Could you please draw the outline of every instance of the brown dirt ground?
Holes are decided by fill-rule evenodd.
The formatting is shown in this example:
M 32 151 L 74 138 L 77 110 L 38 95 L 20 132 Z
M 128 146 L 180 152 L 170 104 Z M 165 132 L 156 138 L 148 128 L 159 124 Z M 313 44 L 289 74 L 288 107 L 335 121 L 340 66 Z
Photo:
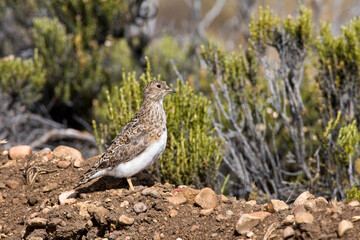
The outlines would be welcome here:
M 36 153 L 24 159 L 17 160 L 15 165 L 5 168 L 1 168 L 9 160 L 7 155 L 0 154 L 0 237 L 10 239 L 133 239 L 250 239 L 235 232 L 235 227 L 237 222 L 242 214 L 260 211 L 264 211 L 264 206 L 259 204 L 252 206 L 241 200 L 231 199 L 221 203 L 209 216 L 200 216 L 200 207 L 190 200 L 185 204 L 174 206 L 167 201 L 166 197 L 171 196 L 178 191 L 174 185 L 155 183 L 148 174 L 140 173 L 132 179 L 136 192 L 129 192 L 127 182 L 123 179 L 118 179 L 107 177 L 97 180 L 78 190 L 76 203 L 59 206 L 58 198 L 61 193 L 70 189 L 77 184 L 82 173 L 92 166 L 97 157 L 88 160 L 79 168 L 70 166 L 66 169 L 61 169 L 56 166 L 59 159 L 54 158 L 46 162 L 40 154 Z M 337 232 L 338 223 L 344 219 L 351 221 L 352 217 L 360 215 L 360 207 L 352 207 L 347 204 L 341 203 L 325 204 L 311 212 L 315 220 L 313 224 L 292 224 L 296 234 L 290 239 L 339 239 Z M 291 209 L 272 214 L 251 230 L 254 234 L 251 239 L 263 239 L 268 231 L 267 239 L 283 239 L 283 232 L 286 226 L 281 222 L 285 217 L 293 213 Z M 80 214 L 80 204 L 93 204 L 103 210 L 103 214 L 96 215 Z M 346 232 L 342 239 L 360 239 L 360 221 L 353 221 L 354 228 Z M 31 185 L 25 182 L 24 172 L 29 166 L 36 167 L 39 172 Z M 46 226 L 32 227 L 28 225 L 28 220 L 35 217 L 48 219 Z M 129 226 L 120 225 L 118 220 L 122 213 L 135 219 L 134 223 Z M 140 192 L 147 187 L 153 186 L 158 192 L 158 196 L 144 196 Z M 135 213 L 133 207 L 136 202 L 143 202 L 147 207 L 147 211 L 139 214 Z M 9 180 L 19 181 L 19 186 L 14 189 L 9 188 L 5 183 Z M 173 209 L 177 210 L 178 214 L 172 217 L 168 213 Z M 129 202 L 129 206 L 121 207 L 125 200 Z M 53 186 L 52 190 L 45 190 L 44 186 Z M 225 214 L 229 209 L 233 212 L 232 216 Z M 219 214 L 227 217 L 219 220 Z M 5 149 L 0 149 L 0 153 Z

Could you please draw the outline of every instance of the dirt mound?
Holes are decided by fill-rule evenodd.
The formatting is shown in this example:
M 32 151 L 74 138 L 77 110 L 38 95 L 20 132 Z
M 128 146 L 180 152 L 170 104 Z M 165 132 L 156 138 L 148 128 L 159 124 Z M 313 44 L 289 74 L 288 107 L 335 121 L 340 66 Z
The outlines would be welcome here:
M 198 190 L 190 186 L 177 186 L 157 183 L 147 174 L 141 173 L 133 178 L 135 192 L 129 191 L 126 180 L 107 177 L 95 181 L 78 190 L 74 195 L 77 200 L 71 204 L 59 205 L 59 195 L 77 184 L 82 173 L 92 166 L 98 157 L 92 158 L 82 163 L 66 156 L 60 156 L 51 151 L 46 150 L 13 160 L 9 159 L 9 151 L 0 148 L 0 238 L 19 239 L 155 239 L 284 239 L 360 239 L 360 205 L 357 201 L 350 204 L 332 201 L 328 203 L 324 198 L 315 198 L 309 193 L 303 193 L 290 207 L 281 201 L 272 201 L 263 206 L 253 201 L 238 200 L 215 194 L 210 188 Z

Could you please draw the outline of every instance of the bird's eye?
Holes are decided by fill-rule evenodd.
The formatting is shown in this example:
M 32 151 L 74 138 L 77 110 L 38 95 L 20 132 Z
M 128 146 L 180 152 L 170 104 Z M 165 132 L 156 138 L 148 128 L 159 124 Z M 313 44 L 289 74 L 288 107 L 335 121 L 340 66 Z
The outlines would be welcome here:
M 161 84 L 160 86 L 158 83 L 157 88 L 161 88 Z

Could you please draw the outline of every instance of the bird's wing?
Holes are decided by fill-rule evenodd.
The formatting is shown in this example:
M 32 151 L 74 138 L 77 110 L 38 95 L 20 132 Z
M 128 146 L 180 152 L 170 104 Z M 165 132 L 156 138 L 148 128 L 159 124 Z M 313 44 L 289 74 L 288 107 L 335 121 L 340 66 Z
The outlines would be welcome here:
M 114 139 L 113 141 L 97 163 L 82 176 L 79 184 L 75 188 L 81 185 L 86 183 L 91 180 L 93 175 L 99 171 L 105 169 L 114 167 L 121 163 L 123 163 L 131 160 L 146 150 L 146 149 L 150 143 L 150 135 L 151 129 L 145 129 L 145 127 L 135 119 L 132 119 Z

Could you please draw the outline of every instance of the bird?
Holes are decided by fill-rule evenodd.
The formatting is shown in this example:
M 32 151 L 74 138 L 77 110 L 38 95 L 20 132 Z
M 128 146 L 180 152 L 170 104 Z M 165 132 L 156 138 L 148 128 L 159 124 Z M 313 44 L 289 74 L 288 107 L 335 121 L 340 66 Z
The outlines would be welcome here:
M 176 93 L 164 81 L 156 80 L 150 82 L 145 86 L 142 104 L 140 108 L 122 130 L 118 133 L 109 146 L 92 168 L 83 174 L 78 185 L 73 188 L 75 189 L 93 179 L 104 176 L 112 176 L 118 178 L 126 178 L 131 191 L 135 191 L 131 179 L 131 177 L 154 163 L 162 154 L 165 149 L 167 140 L 167 134 L 166 117 L 163 105 L 163 100 L 165 96 L 171 93 Z

